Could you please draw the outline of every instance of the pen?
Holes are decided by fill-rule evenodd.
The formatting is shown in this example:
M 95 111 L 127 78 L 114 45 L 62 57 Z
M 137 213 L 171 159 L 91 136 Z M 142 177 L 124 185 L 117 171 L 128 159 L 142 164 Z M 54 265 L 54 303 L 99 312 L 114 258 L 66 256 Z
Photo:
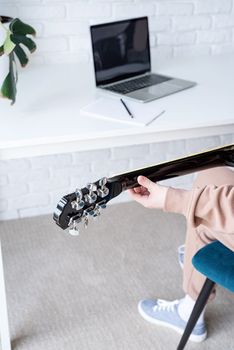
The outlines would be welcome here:
M 131 118 L 135 118 L 134 117 L 129 109 L 125 103 L 121 98 L 120 100 L 121 102 L 127 111 L 128 113 L 131 117 Z

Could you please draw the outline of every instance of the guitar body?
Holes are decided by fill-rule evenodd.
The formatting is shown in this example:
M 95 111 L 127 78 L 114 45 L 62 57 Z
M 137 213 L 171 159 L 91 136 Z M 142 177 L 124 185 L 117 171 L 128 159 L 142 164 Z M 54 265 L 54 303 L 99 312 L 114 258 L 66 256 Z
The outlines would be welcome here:
M 101 179 L 96 182 L 63 197 L 58 204 L 54 216 L 55 221 L 62 229 L 71 228 L 70 233 L 75 234 L 78 230 L 78 224 L 82 221 L 87 225 L 89 216 L 99 216 L 101 208 L 104 208 L 109 201 L 119 195 L 124 191 L 139 186 L 136 178 L 140 175 L 145 176 L 155 182 L 172 178 L 215 167 L 226 166 L 234 167 L 234 144 L 232 144 L 192 155 L 153 165 L 116 175 L 110 178 L 105 178 Z

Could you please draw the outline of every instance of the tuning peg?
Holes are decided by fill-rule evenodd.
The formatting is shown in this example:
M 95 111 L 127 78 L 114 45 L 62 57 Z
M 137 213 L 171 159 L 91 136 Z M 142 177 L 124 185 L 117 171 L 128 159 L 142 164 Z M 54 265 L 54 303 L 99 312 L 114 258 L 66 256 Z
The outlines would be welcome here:
M 101 212 L 100 214 L 100 209 L 99 205 L 96 205 L 96 206 L 94 210 L 93 218 L 95 219 L 100 216 Z
M 103 198 L 109 194 L 109 190 L 108 187 L 105 186 L 108 180 L 105 176 L 104 178 L 100 179 L 98 183 L 100 187 L 97 191 L 98 196 L 102 198 Z
M 87 189 L 91 192 L 97 191 L 97 185 L 93 183 L 88 183 L 86 187 L 87 187 Z
M 86 184 L 88 185 L 86 186 L 89 191 L 89 193 L 85 195 L 85 198 L 84 196 L 86 202 L 90 204 L 94 203 L 95 202 L 97 198 L 97 194 L 93 192 L 97 191 L 97 185 L 93 183 L 88 183 L 90 184 Z
M 69 228 L 69 234 L 73 236 L 78 236 L 80 232 L 79 231 L 78 225 L 76 221 L 72 221 L 72 222 Z
M 89 212 L 86 210 L 84 210 L 83 214 L 82 219 L 81 219 L 84 225 L 84 228 L 87 229 L 89 221 L 88 218 Z
M 81 190 L 80 189 L 76 189 L 75 193 L 76 197 L 76 199 L 75 200 L 71 202 L 71 205 L 73 209 L 78 210 L 82 209 L 84 207 L 85 203 L 82 199 L 83 198 L 83 194 Z
M 83 194 L 81 190 L 80 189 L 76 189 L 76 191 L 75 192 L 77 201 L 79 201 L 83 198 Z
M 107 181 L 108 181 L 107 178 L 108 177 L 104 177 L 100 179 L 98 183 L 99 185 L 100 187 L 101 185 L 101 188 L 106 185 Z
M 78 236 L 80 233 L 78 228 L 76 227 L 72 228 L 69 229 L 69 234 L 73 236 Z
M 106 204 L 104 202 L 103 204 L 99 204 L 99 206 L 101 209 L 105 209 L 106 208 Z
M 84 201 L 77 202 L 76 200 L 75 200 L 71 202 L 72 209 L 79 210 L 83 208 L 85 204 Z

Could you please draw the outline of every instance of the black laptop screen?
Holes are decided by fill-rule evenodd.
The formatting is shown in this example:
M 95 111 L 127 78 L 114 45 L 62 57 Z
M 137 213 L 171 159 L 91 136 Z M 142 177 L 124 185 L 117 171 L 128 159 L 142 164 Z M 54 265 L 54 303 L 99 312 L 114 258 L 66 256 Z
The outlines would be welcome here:
M 90 27 L 93 53 L 94 67 L 95 69 L 96 85 L 101 85 L 116 82 L 120 80 L 132 77 L 150 71 L 150 58 L 149 41 L 148 22 L 147 17 L 134 19 L 92 26 Z

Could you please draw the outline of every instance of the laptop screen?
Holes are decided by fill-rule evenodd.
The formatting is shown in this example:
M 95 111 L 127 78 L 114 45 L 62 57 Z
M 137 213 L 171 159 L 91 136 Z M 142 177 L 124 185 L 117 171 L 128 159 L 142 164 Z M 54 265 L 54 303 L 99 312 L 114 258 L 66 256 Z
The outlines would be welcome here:
M 102 85 L 112 83 L 142 74 L 150 71 L 151 67 L 150 60 L 149 39 L 148 22 L 147 17 L 133 19 L 103 24 L 90 26 L 93 53 L 94 67 L 95 71 L 96 85 Z

